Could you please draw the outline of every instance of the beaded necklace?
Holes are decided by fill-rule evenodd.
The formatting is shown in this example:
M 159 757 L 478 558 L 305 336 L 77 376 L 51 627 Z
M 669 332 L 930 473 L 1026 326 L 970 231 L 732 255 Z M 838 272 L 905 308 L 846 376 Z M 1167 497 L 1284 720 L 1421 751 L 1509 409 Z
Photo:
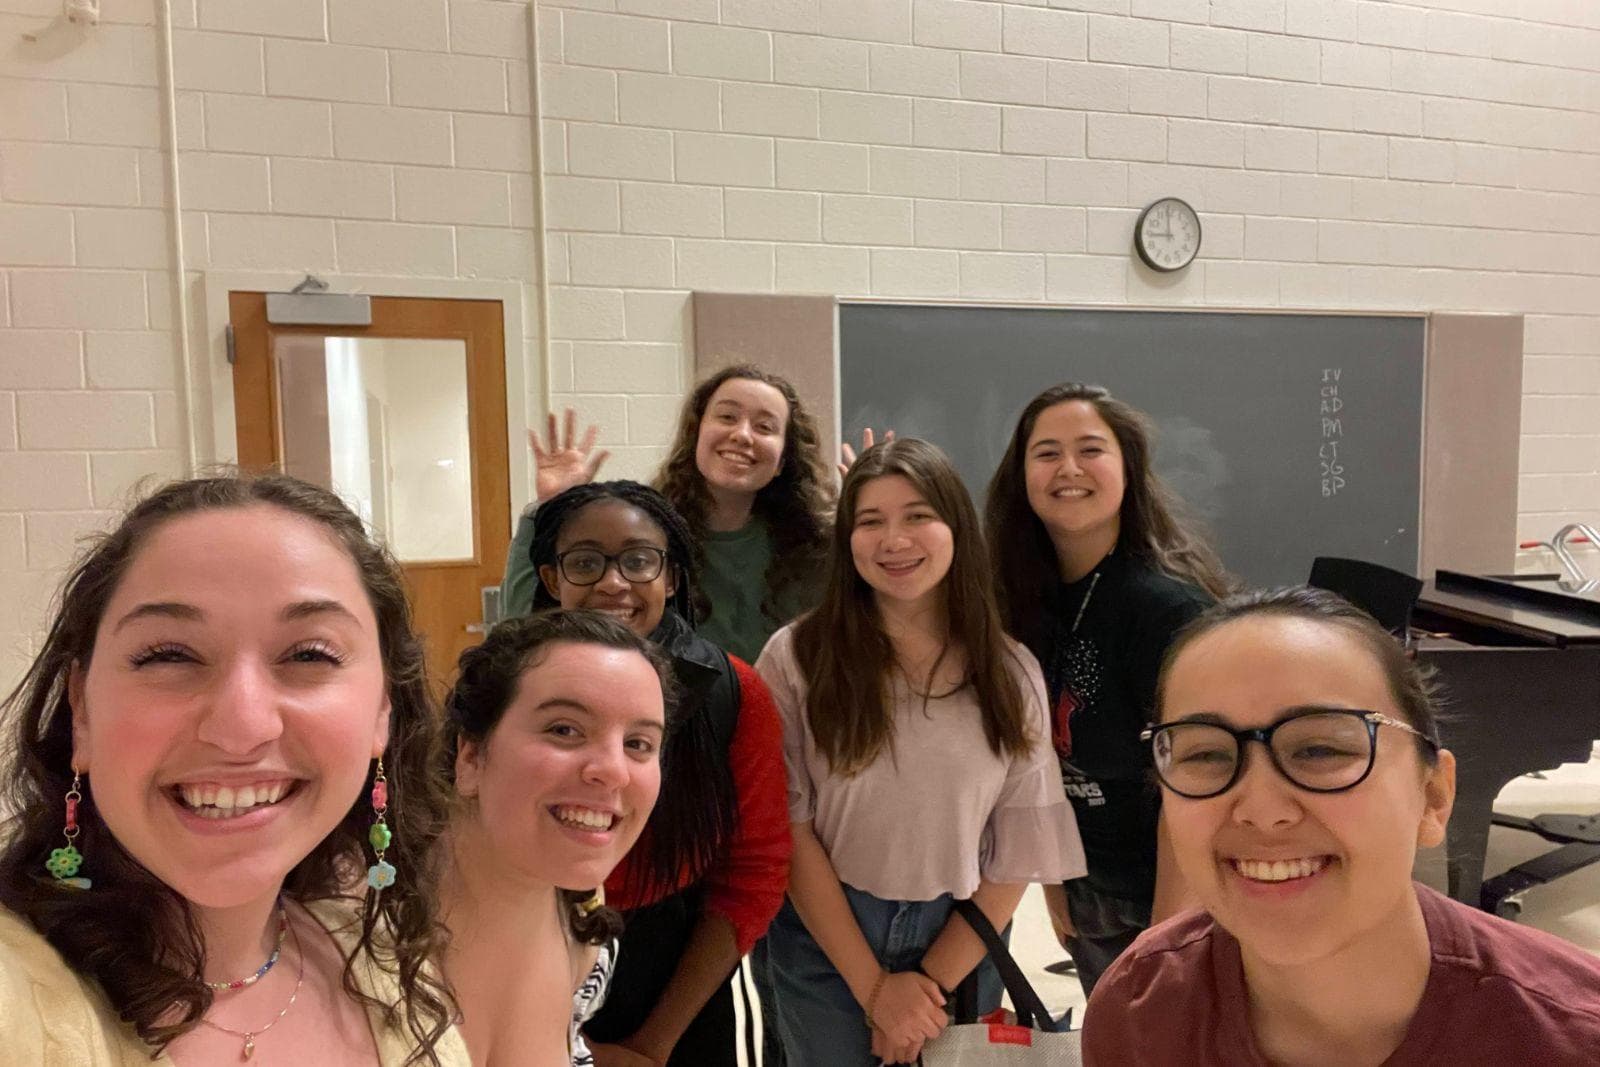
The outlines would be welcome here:
M 300 947 L 298 932 L 294 932 L 296 949 L 299 956 L 299 965 L 295 986 L 286 1004 L 273 1019 L 264 1025 L 252 1031 L 243 1031 L 224 1026 L 203 1017 L 199 1020 L 201 1024 L 230 1035 L 244 1038 L 240 1056 L 241 1060 L 250 1060 L 255 1050 L 255 1039 L 269 1030 L 283 1019 L 295 1002 L 301 989 L 305 973 L 305 953 Z
M 275 945 L 268 959 L 256 972 L 245 978 L 231 981 L 207 982 L 207 986 L 215 992 L 224 992 L 233 991 L 253 985 L 272 969 L 280 957 L 282 948 L 289 929 L 287 914 L 281 897 L 278 903 L 279 919 Z

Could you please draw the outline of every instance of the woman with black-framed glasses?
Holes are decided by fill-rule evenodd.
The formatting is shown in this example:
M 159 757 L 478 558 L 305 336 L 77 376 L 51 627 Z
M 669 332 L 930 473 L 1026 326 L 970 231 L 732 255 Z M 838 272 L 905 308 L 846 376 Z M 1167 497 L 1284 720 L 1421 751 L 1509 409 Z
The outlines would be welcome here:
M 1600 960 L 1545 933 L 1520 927 L 1456 902 L 1410 879 L 1416 850 L 1442 842 L 1454 795 L 1454 757 L 1438 743 L 1432 693 L 1419 668 L 1376 622 L 1332 593 L 1301 587 L 1230 598 L 1181 633 L 1165 660 L 1157 693 L 1158 722 L 1146 730 L 1178 868 L 1203 908 L 1150 929 L 1108 970 L 1090 1000 L 1084 1042 L 1086 1064 L 1181 1063 L 1195 1067 L 1264 1067 L 1271 1064 L 1408 1065 L 1430 1063 L 1593 1065 L 1600 1054 Z
M 1422 739 L 1436 753 L 1439 747 L 1435 739 L 1403 721 L 1379 712 L 1340 707 L 1310 705 L 1291 708 L 1266 728 L 1234 729 L 1220 716 L 1204 713 L 1144 730 L 1140 739 L 1152 743 L 1153 765 L 1162 786 L 1186 799 L 1205 799 L 1219 795 L 1233 786 L 1245 767 L 1245 743 L 1256 740 L 1265 747 L 1277 772 L 1294 784 L 1310 792 L 1333 793 L 1351 789 L 1363 782 L 1374 767 L 1379 726 L 1388 726 Z
M 529 557 L 539 579 L 532 608 L 587 608 L 614 616 L 669 655 L 681 689 L 681 709 L 663 744 L 661 796 L 640 841 L 606 882 L 606 901 L 623 913 L 626 928 L 606 1003 L 584 1027 L 598 1067 L 735 1067 L 736 1022 L 729 976 L 778 912 L 786 885 L 791 847 L 779 718 L 767 686 L 751 667 L 694 632 L 696 560 L 689 527 L 663 494 L 633 481 L 610 481 L 575 485 L 544 502 L 535 513 Z

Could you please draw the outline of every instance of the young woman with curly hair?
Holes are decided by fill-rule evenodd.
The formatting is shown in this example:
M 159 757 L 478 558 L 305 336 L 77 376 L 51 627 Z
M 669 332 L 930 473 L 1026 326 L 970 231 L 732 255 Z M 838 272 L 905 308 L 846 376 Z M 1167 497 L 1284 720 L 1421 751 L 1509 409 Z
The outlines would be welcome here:
M 689 527 L 661 494 L 636 482 L 617 481 L 577 485 L 540 506 L 530 553 L 541 581 L 533 606 L 592 610 L 610 614 L 669 657 L 682 691 L 682 706 L 662 749 L 662 795 L 643 837 L 606 884 L 607 899 L 627 917 L 618 968 L 606 1006 L 584 1027 L 599 1065 L 735 1067 L 736 1021 L 728 978 L 777 913 L 787 881 L 790 838 L 784 807 L 785 783 L 778 718 L 765 685 L 750 667 L 694 630 L 695 561 Z
M 1006 629 L 1039 658 L 1048 688 L 1054 743 L 1088 858 L 1088 876 L 1044 890 L 1056 932 L 1070 950 L 1086 994 L 1105 967 L 1158 915 L 1168 914 L 1182 899 L 1181 885 L 1158 842 L 1160 796 L 1149 783 L 1149 756 L 1138 735 L 1149 717 L 1160 659 L 1180 628 L 1227 590 L 1229 580 L 1208 545 L 1184 522 L 1179 503 L 1152 470 L 1152 427 L 1147 417 L 1098 386 L 1067 383 L 1044 390 L 1025 407 L 987 492 L 986 531 Z
M 823 458 L 820 431 L 790 382 L 747 364 L 723 369 L 702 381 L 684 401 L 672 447 L 653 484 L 688 522 L 699 575 L 696 602 L 699 632 L 715 644 L 747 661 L 755 660 L 771 633 L 814 603 L 833 502 L 832 475 Z M 562 436 L 552 413 L 546 444 L 530 433 L 536 466 L 536 506 L 574 485 L 592 480 L 608 453 L 594 448 L 595 426 L 577 437 L 574 413 L 568 410 Z M 521 518 L 509 552 L 502 590 L 502 614 L 507 617 L 530 610 L 538 582 L 527 553 L 534 536 L 532 507 Z
M 751 664 L 774 631 L 816 603 L 834 501 L 833 476 L 824 459 L 819 428 L 793 385 L 785 379 L 749 365 L 735 365 L 706 377 L 684 400 L 671 449 L 653 483 L 687 523 L 698 579 L 694 593 L 695 629 L 711 643 Z M 539 583 L 528 554 L 535 537 L 534 511 L 541 503 L 576 485 L 591 481 L 609 454 L 595 448 L 596 426 L 578 436 L 574 412 L 568 409 L 560 435 L 555 414 L 550 415 L 546 442 L 529 432 L 536 469 L 535 501 L 520 519 L 509 550 L 501 593 L 501 612 L 506 618 L 529 611 Z M 770 1001 L 764 941 L 752 951 L 752 972 L 764 1012 Z M 767 1028 L 765 1054 L 769 1067 L 781 1067 L 781 1050 Z
M 334 494 L 287 477 L 234 475 L 172 482 L 147 497 L 81 557 L 67 577 L 42 648 L 4 708 L 8 733 L 0 809 L 10 812 L 0 859 L 0 1060 L 11 1063 L 210 1065 L 263 1054 L 268 1062 L 466 1065 L 453 999 L 433 966 L 443 940 L 431 854 L 445 811 L 444 792 L 428 761 L 435 733 L 421 646 L 413 631 L 399 568 Z
M 459 804 L 447 839 L 449 860 L 443 886 L 445 918 L 452 935 L 445 966 L 463 1005 L 461 1029 L 478 1067 L 565 1063 L 585 1067 L 595 1062 L 580 1033 L 606 996 L 622 919 L 604 903 L 598 889 L 637 841 L 655 805 L 661 783 L 661 750 L 671 714 L 675 687 L 666 658 L 622 623 L 592 611 L 552 611 L 505 621 L 460 657 L 458 678 L 447 700 L 443 770 L 455 783 Z

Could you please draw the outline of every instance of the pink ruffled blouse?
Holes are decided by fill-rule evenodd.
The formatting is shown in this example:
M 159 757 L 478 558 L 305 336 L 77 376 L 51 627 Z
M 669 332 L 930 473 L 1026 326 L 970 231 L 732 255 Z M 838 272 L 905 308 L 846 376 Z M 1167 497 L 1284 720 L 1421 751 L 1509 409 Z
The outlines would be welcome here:
M 1025 646 L 1009 641 L 1010 667 L 1024 695 L 1034 743 L 1024 757 L 996 756 L 989 748 L 972 688 L 925 700 L 898 681 L 890 692 L 896 708 L 893 748 L 854 777 L 836 776 L 816 747 L 805 710 L 807 683 L 794 656 L 792 624 L 773 634 L 756 665 L 778 705 L 782 721 L 790 822 L 810 822 L 841 881 L 886 900 L 927 901 L 947 893 L 967 899 L 984 879 L 1001 883 L 1056 883 L 1085 874 L 1084 854 L 1052 746 L 1045 689 L 1039 664 Z

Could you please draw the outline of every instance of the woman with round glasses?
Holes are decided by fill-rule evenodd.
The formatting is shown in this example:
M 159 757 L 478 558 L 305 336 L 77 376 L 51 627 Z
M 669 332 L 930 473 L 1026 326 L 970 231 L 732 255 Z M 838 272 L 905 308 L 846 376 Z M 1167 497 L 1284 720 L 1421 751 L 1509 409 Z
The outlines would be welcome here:
M 1090 1000 L 1083 1047 L 1087 1064 L 1180 1063 L 1197 1067 L 1296 1065 L 1539 1064 L 1543 1067 L 1592 1066 L 1600 1049 L 1600 960 L 1558 939 L 1474 910 L 1410 880 L 1416 850 L 1442 841 L 1454 796 L 1454 759 L 1438 745 L 1431 689 L 1415 664 L 1374 620 L 1331 593 L 1303 587 L 1234 597 L 1209 611 L 1181 635 L 1166 658 L 1157 695 L 1158 723 L 1147 731 L 1179 871 L 1204 908 L 1150 929 L 1107 971 Z
M 585 1028 L 598 1067 L 733 1067 L 736 1061 L 735 1012 L 728 978 L 777 913 L 787 884 L 790 843 L 780 721 L 766 686 L 750 667 L 695 633 L 693 599 L 695 560 L 689 527 L 663 495 L 637 482 L 617 481 L 575 485 L 542 504 L 533 517 L 534 535 L 529 554 L 541 581 L 532 606 L 594 609 L 617 618 L 670 656 L 683 703 L 664 741 L 660 798 L 639 842 L 605 883 L 607 902 L 623 912 L 626 921 L 617 966 L 605 1005 Z

